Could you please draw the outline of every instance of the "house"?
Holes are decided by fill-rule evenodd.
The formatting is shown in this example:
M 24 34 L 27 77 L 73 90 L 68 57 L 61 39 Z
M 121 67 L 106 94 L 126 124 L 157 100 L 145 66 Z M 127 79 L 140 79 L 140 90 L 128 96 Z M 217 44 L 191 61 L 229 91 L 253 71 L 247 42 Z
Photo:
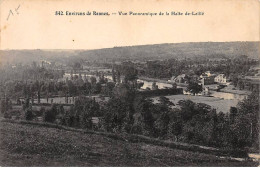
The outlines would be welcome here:
M 203 87 L 205 85 L 210 85 L 215 83 L 214 79 L 216 75 L 211 73 L 210 71 L 207 71 L 200 76 L 200 81 Z
M 199 76 L 197 75 L 192 75 L 191 77 L 190 75 L 190 80 L 194 82 L 198 82 L 199 80 Z
M 213 75 L 212 74 L 210 71 L 205 71 L 207 72 L 203 73 L 209 77 Z
M 186 74 L 182 74 L 175 77 L 172 77 L 171 80 L 171 82 L 180 83 L 186 83 L 187 82 L 187 78 Z
M 215 80 L 214 80 L 216 76 L 216 74 L 213 74 L 209 71 L 207 71 L 201 75 L 200 76 L 200 81 L 202 86 L 207 85 L 215 84 Z
M 217 75 L 214 79 L 215 82 L 220 83 L 227 83 L 227 78 L 224 74 L 221 74 Z
M 210 92 L 209 87 L 205 87 L 202 92 L 202 95 L 207 96 L 211 95 L 210 94 Z
M 206 85 L 210 85 L 215 83 L 214 78 L 213 76 L 207 77 L 209 76 L 201 76 L 200 83 L 201 81 L 202 86 Z
M 217 74 L 213 74 L 211 71 L 207 71 L 203 73 L 200 77 L 202 78 L 202 76 L 213 77 L 217 76 L 215 75 Z

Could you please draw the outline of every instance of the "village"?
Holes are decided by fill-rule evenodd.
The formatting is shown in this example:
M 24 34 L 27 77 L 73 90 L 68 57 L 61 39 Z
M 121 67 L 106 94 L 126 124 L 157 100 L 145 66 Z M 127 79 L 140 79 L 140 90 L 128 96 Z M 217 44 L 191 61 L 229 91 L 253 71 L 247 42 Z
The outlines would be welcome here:
M 122 63 L 112 64 L 112 67 L 95 67 L 76 63 L 71 67 L 46 61 L 42 61 L 37 65 L 34 61 L 32 68 L 46 69 L 53 70 L 57 77 L 53 77 L 52 79 L 45 79 L 48 92 L 42 95 L 40 90 L 44 89 L 44 84 L 37 90 L 26 97 L 20 96 L 16 96 L 16 98 L 9 101 L 18 113 L 27 99 L 28 100 L 33 110 L 39 111 L 42 105 L 43 106 L 54 104 L 62 104 L 69 110 L 69 106 L 74 104 L 77 97 L 81 95 L 89 96 L 100 103 L 108 101 L 114 89 L 120 86 L 120 84 L 129 84 L 141 93 L 148 94 L 156 102 L 159 96 L 165 96 L 171 99 L 172 102 L 177 103 L 181 100 L 189 99 L 195 102 L 202 102 L 208 104 L 219 111 L 226 113 L 229 112 L 230 107 L 234 107 L 247 96 L 253 91 L 259 89 L 259 77 L 260 71 L 259 67 L 252 67 L 248 70 L 257 74 L 253 76 L 244 76 L 240 78 L 236 85 L 231 80 L 231 78 L 222 73 L 210 71 L 205 71 L 199 75 L 193 74 L 182 74 L 166 79 L 150 78 L 138 75 L 138 69 L 140 66 L 136 67 L 137 69 L 133 71 L 129 71 L 128 75 L 124 75 L 119 72 L 125 72 L 119 69 Z M 32 79 L 25 80 L 28 86 L 34 86 L 36 80 L 39 82 L 42 78 L 38 75 Z M 138 65 L 146 65 L 146 62 L 135 61 L 126 63 L 132 70 L 132 63 Z M 49 88 L 57 88 L 57 83 L 61 89 L 57 92 L 49 92 Z M 21 65 L 10 65 L 9 68 L 16 70 Z M 132 76 L 131 80 L 127 80 L 126 76 Z M 168 89 L 168 92 L 160 94 L 162 91 Z M 2 92 L 6 94 L 7 92 L 2 87 Z M 38 117 L 37 120 L 43 120 L 43 117 Z M 17 119 L 17 116 L 13 115 L 12 118 Z M 153 93 L 153 91 L 158 91 L 157 93 Z M 96 120 L 98 118 L 94 117 L 92 118 Z
M 72 58 L 69 62 L 53 61 L 47 59 L 30 62 L 25 64 L 19 63 L 6 63 L 0 66 L 0 90 L 1 98 L 0 109 L 3 121 L 25 122 L 69 128 L 90 130 L 94 133 L 102 133 L 123 134 L 128 136 L 139 135 L 153 139 L 181 143 L 187 143 L 187 145 L 200 145 L 208 147 L 216 147 L 232 155 L 237 155 L 237 152 L 250 152 L 258 147 L 256 121 L 259 96 L 259 60 L 249 58 L 245 56 L 239 56 L 232 59 L 207 59 L 201 58 L 189 59 L 133 60 L 122 61 L 108 60 L 95 61 Z M 239 133 L 245 129 L 248 133 Z

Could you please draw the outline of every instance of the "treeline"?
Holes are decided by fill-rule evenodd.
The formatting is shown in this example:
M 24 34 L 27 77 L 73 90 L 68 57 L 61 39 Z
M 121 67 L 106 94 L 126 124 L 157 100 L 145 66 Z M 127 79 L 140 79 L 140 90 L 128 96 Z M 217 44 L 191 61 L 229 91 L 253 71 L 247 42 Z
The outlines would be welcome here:
M 153 78 L 157 78 L 161 79 L 165 78 L 169 79 L 173 76 L 177 76 L 182 74 L 191 75 L 195 75 L 199 76 L 206 71 L 210 71 L 218 73 L 222 73 L 231 78 L 232 79 L 238 75 L 254 75 L 255 73 L 254 71 L 250 71 L 250 67 L 253 66 L 258 65 L 258 61 L 250 59 L 246 56 L 239 56 L 233 59 L 232 59 L 212 60 L 198 57 L 194 59 L 187 58 L 182 60 L 174 59 L 160 60 L 148 61 L 144 64 L 145 63 L 141 63 L 123 62 L 121 65 L 121 72 L 125 72 L 124 71 L 126 65 L 135 67 L 138 71 L 138 75 Z
M 121 95 L 114 95 L 109 101 L 100 103 L 90 98 L 82 96 L 77 98 L 74 105 L 68 109 L 64 109 L 63 105 L 53 105 L 50 110 L 42 108 L 39 112 L 33 112 L 27 102 L 24 107 L 24 115 L 27 120 L 33 120 L 42 113 L 44 121 L 53 122 L 71 127 L 92 129 L 107 132 L 133 134 L 138 134 L 161 139 L 217 147 L 231 149 L 241 149 L 252 148 L 259 149 L 259 91 L 254 92 L 235 107 L 231 107 L 230 113 L 226 114 L 220 112 L 218 113 L 208 105 L 203 103 L 195 103 L 189 100 L 183 100 L 176 103 L 171 103 L 167 97 L 160 97 L 156 104 L 150 99 L 136 93 L 134 89 L 125 86 L 119 89 Z M 179 107 L 172 107 L 177 105 Z
M 24 65 L 20 64 L 13 66 L 9 65 L 3 66 L 5 67 L 0 67 L 0 83 L 2 84 L 5 82 L 12 80 L 43 80 L 43 81 L 52 79 L 55 80 L 62 78 L 65 73 L 64 70 L 59 70 L 52 68 L 47 68 L 49 69 L 40 66 L 35 63 L 37 62 L 32 62 L 32 64 L 30 65 Z
M 62 96 L 60 97 L 69 96 L 87 95 L 96 94 L 102 94 L 107 96 L 111 95 L 112 91 L 115 86 L 115 83 L 109 82 L 105 79 L 100 79 L 99 81 L 94 77 L 90 77 L 90 81 L 84 81 L 78 78 L 74 78 L 74 80 L 60 81 L 43 81 L 38 80 L 30 81 L 25 81 L 11 80 L 4 83 L 0 88 L 0 92 L 2 96 L 6 95 L 10 99 L 16 100 L 20 98 L 25 98 L 38 99 L 39 100 L 44 97 L 47 98 L 54 96 Z M 102 83 L 104 85 L 102 88 Z

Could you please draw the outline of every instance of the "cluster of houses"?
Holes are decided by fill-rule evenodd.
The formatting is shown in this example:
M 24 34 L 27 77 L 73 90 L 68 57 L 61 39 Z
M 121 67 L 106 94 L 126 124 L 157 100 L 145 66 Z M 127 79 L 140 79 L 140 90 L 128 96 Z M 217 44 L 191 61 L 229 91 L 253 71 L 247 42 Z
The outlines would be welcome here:
M 172 77 L 169 81 L 173 83 L 178 83 L 176 84 L 187 86 L 187 85 L 189 81 L 196 82 L 201 85 L 203 90 L 201 94 L 198 95 L 208 95 L 210 94 L 210 90 L 208 89 L 213 89 L 217 90 L 220 86 L 218 85 L 226 85 L 230 84 L 230 81 L 225 74 L 219 74 L 213 73 L 209 71 L 207 71 L 205 72 L 199 76 L 197 75 L 190 75 L 182 74 L 178 76 L 174 77 Z M 189 92 L 184 91 L 184 94 L 189 94 Z
M 223 74 L 214 74 L 209 71 L 207 71 L 205 72 L 199 76 L 195 75 L 191 76 L 185 75 L 187 74 L 182 74 L 178 76 L 174 77 L 172 77 L 170 81 L 176 83 L 181 83 L 186 84 L 190 81 L 192 81 L 197 82 L 203 86 L 208 85 L 219 84 L 226 85 L 230 83 L 230 80 Z

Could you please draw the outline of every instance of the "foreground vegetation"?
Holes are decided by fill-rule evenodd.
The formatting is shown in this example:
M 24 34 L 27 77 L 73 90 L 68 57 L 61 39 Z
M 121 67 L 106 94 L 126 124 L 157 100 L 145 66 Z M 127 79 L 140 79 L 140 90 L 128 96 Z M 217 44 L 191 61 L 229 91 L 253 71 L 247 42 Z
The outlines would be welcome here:
M 37 120 L 40 115 L 45 122 L 55 123 L 69 127 L 84 129 L 89 129 L 106 132 L 119 133 L 144 135 L 149 137 L 177 142 L 182 142 L 220 148 L 227 150 L 240 150 L 246 152 L 255 152 L 259 150 L 259 92 L 256 91 L 246 99 L 242 101 L 235 107 L 230 107 L 230 113 L 226 114 L 220 112 L 218 113 L 208 105 L 203 103 L 195 103 L 189 100 L 181 100 L 177 103 L 171 103 L 167 97 L 160 97 L 158 103 L 153 103 L 152 100 L 141 95 L 136 94 L 134 90 L 123 84 L 122 84 L 114 90 L 114 96 L 106 102 L 98 103 L 93 99 L 83 96 L 77 98 L 74 105 L 71 105 L 69 109 L 64 109 L 63 105 L 54 105 L 49 109 L 42 108 L 40 111 L 34 112 L 28 99 L 23 106 L 23 111 L 21 111 L 22 119 L 31 120 Z M 2 101 L 1 106 L 1 112 L 5 118 L 11 118 L 14 111 L 9 111 L 7 102 Z M 93 123 L 93 118 L 100 120 Z M 172 105 L 178 105 L 178 108 L 173 108 Z
M 84 134 L 79 132 L 71 131 L 55 128 L 46 127 L 34 125 L 28 125 L 16 123 L 1 122 L 0 129 L 0 165 L 3 166 L 257 166 L 257 162 L 231 160 L 227 158 L 220 158 L 213 155 L 168 148 L 168 147 L 157 146 L 144 143 L 132 143 L 125 141 L 112 139 L 112 138 L 102 135 L 90 134 Z

